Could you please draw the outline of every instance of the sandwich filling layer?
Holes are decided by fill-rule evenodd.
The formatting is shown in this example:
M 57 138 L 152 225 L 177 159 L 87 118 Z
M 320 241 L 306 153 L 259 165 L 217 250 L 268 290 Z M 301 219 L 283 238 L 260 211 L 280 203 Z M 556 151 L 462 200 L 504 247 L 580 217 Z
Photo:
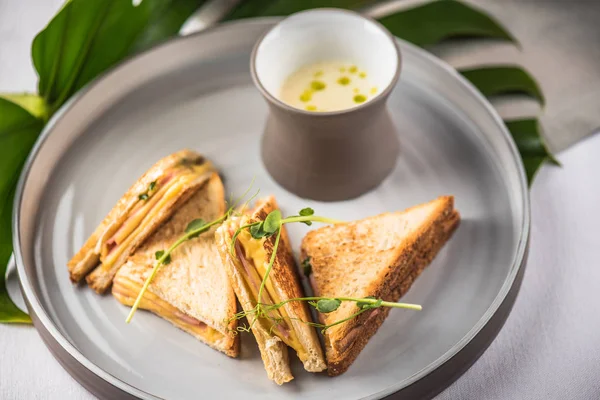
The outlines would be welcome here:
M 216 343 L 224 339 L 225 335 L 209 326 L 203 322 L 184 313 L 149 290 L 145 290 L 138 308 L 150 311 L 175 324 L 186 331 L 202 337 L 209 343 Z M 132 306 L 142 288 L 142 284 L 122 276 L 117 276 L 113 282 L 113 294 L 123 305 Z
M 236 256 L 235 268 L 243 279 L 247 290 L 251 295 L 252 304 L 242 305 L 245 309 L 254 308 L 258 302 L 258 295 L 261 283 L 266 273 L 269 261 L 264 246 L 264 239 L 254 239 L 245 228 L 238 236 L 234 247 Z M 265 329 L 279 338 L 287 345 L 296 351 L 301 361 L 307 361 L 309 356 L 299 340 L 293 326 L 289 323 L 290 318 L 284 306 L 268 312 L 268 318 L 259 318 L 254 321 L 254 315 L 248 315 L 248 321 L 250 325 L 255 323 L 263 325 Z M 282 301 L 269 277 L 266 281 L 260 300 L 261 304 L 269 305 L 278 303 Z M 229 234 L 233 236 L 235 229 L 230 229 Z
M 128 247 L 152 222 L 168 203 L 181 194 L 197 177 L 213 169 L 211 163 L 200 157 L 196 160 L 184 160 L 176 166 L 166 170 L 162 177 L 156 181 L 151 183 L 146 192 L 139 194 L 138 199 L 127 212 L 122 220 L 110 226 L 104 233 L 97 244 L 97 251 L 100 255 L 101 268 L 108 271 L 116 261 Z

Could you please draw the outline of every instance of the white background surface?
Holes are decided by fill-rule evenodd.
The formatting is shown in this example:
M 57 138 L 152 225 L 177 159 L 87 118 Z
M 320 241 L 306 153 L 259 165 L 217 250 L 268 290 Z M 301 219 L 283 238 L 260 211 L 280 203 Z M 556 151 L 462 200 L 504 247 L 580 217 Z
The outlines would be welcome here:
M 595 135 L 557 155 L 564 168 L 546 166 L 540 172 L 531 191 L 531 203 L 533 223 L 530 257 L 521 290 L 512 313 L 497 339 L 469 371 L 441 395 L 438 399 L 570 399 L 583 400 L 600 398 L 600 255 L 600 214 L 597 210 L 600 203 L 600 135 Z M 0 325 L 0 399 L 85 399 L 93 397 L 68 375 L 52 357 L 32 327 Z M 37 79 L 30 63 L 30 44 L 36 32 L 44 26 L 63 1 L 59 0 L 0 0 L 0 91 L 34 91 Z M 591 106 L 582 99 L 582 108 Z

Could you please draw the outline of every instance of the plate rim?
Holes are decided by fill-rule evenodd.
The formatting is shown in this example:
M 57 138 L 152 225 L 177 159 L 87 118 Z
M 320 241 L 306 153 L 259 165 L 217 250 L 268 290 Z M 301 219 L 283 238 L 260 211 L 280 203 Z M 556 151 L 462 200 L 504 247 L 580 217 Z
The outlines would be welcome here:
M 51 352 L 71 375 L 76 377 L 78 382 L 95 394 L 98 387 L 80 376 L 84 375 L 95 376 L 117 389 L 125 396 L 146 399 L 159 399 L 161 398 L 136 387 L 112 375 L 90 360 L 61 333 L 51 319 L 42 305 L 26 273 L 21 248 L 21 231 L 19 222 L 24 191 L 33 163 L 45 142 L 51 134 L 55 125 L 78 100 L 93 88 L 103 83 L 105 79 L 116 71 L 124 68 L 138 57 L 180 41 L 183 41 L 220 30 L 234 27 L 238 28 L 251 24 L 272 27 L 284 17 L 261 17 L 226 22 L 189 35 L 173 37 L 137 54 L 128 57 L 118 64 L 104 72 L 74 95 L 50 120 L 41 132 L 25 162 L 18 181 L 13 204 L 12 227 L 13 250 L 17 268 L 21 290 L 36 329 Z M 368 396 L 370 398 L 383 398 L 399 392 L 422 380 L 445 364 L 464 350 L 492 320 L 504 303 L 515 284 L 519 284 L 518 275 L 525 267 L 531 226 L 530 201 L 524 166 L 516 145 L 500 116 L 487 99 L 465 78 L 446 62 L 430 53 L 400 38 L 395 37 L 403 46 L 409 48 L 442 69 L 460 83 L 483 107 L 499 128 L 517 166 L 523 215 L 519 230 L 519 239 L 509 272 L 496 297 L 476 324 L 456 343 L 446 352 L 422 369 L 412 375 Z M 75 373 L 48 340 L 53 340 L 69 356 L 87 370 L 79 374 Z M 503 325 L 506 315 L 500 323 L 496 334 Z M 433 395 L 448 386 L 444 382 L 444 386 Z M 471 363 L 478 359 L 478 354 Z

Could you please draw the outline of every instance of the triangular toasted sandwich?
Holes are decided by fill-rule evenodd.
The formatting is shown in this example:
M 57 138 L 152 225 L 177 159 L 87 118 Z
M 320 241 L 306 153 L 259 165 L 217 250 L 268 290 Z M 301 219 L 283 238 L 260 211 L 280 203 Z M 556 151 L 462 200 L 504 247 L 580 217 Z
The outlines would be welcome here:
M 459 223 L 460 217 L 454 206 L 453 197 L 448 196 L 399 212 L 383 214 L 358 221 L 327 226 L 310 232 L 303 238 L 301 259 L 311 267 L 310 281 L 316 296 L 335 298 L 342 297 L 360 298 L 373 297 L 395 302 L 406 293 L 414 281 L 448 240 Z M 326 330 L 324 335 L 328 370 L 328 375 L 335 376 L 346 371 L 389 314 L 389 308 L 376 308 Z M 319 315 L 323 324 L 328 325 L 349 317 L 359 310 L 355 302 L 343 302 L 335 312 Z
M 125 194 L 93 233 L 80 250 L 68 263 L 70 277 L 73 282 L 78 282 L 85 277 L 88 284 L 98 293 L 105 293 L 110 287 L 113 277 L 129 256 L 139 246 L 188 199 L 208 180 L 214 170 L 212 164 L 199 154 L 189 150 L 182 150 L 160 160 L 145 173 Z
M 198 237 L 185 242 L 173 251 L 170 262 L 162 266 L 144 293 L 140 308 L 149 310 L 172 323 L 212 347 L 232 357 L 239 356 L 239 336 L 234 334 L 237 324 L 236 320 L 229 321 L 236 312 L 236 298 L 227 273 L 224 268 L 215 242 L 213 229 Z M 216 173 L 184 204 L 178 208 L 171 218 L 141 245 L 123 266 L 119 270 L 114 278 L 112 289 L 113 294 L 122 304 L 132 306 L 156 262 L 156 252 L 167 249 L 182 236 L 188 223 L 195 219 L 202 219 L 207 222 L 214 220 L 225 213 L 224 189 L 220 179 Z
M 253 324 L 253 316 L 248 316 L 248 322 L 257 341 L 268 376 L 279 385 L 293 379 L 289 366 L 287 345 L 295 350 L 305 369 L 312 372 L 319 372 L 326 368 L 318 337 L 313 327 L 303 323 L 312 321 L 305 303 L 294 301 L 286 304 L 270 316 L 281 320 L 279 324 L 274 323 L 268 318 L 258 318 Z M 254 209 L 246 215 L 231 218 L 217 230 L 216 236 L 221 256 L 241 306 L 247 312 L 253 309 L 257 303 L 259 288 L 273 252 L 275 236 L 255 240 L 245 228 L 238 237 L 234 247 L 234 257 L 230 252 L 230 247 L 234 233 L 241 226 L 258 221 L 263 221 L 271 211 L 278 209 L 274 196 L 258 201 Z M 281 226 L 281 236 L 273 267 L 266 282 L 261 301 L 264 304 L 274 304 L 290 299 L 304 297 L 298 278 L 288 236 L 285 228 Z

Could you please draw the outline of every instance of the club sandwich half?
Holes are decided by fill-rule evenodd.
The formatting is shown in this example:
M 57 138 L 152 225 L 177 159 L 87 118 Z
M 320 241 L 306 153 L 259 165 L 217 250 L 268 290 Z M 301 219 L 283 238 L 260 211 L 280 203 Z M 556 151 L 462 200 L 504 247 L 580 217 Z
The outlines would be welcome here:
M 305 302 L 289 302 L 277 310 L 269 313 L 270 318 L 258 318 L 255 322 L 253 316 L 248 316 L 248 322 L 257 341 L 263 362 L 269 378 L 280 385 L 293 379 L 288 360 L 288 346 L 294 349 L 307 371 L 316 372 L 323 371 L 326 367 L 318 338 L 314 328 L 303 322 L 312 322 Z M 240 304 L 246 312 L 252 310 L 258 302 L 258 292 L 273 252 L 275 235 L 260 239 L 254 239 L 246 228 L 237 238 L 232 256 L 230 249 L 233 235 L 238 228 L 252 222 L 263 221 L 271 211 L 278 208 L 274 197 L 269 197 L 258 201 L 254 209 L 240 217 L 232 217 L 217 230 L 216 237 L 223 263 L 228 273 Z M 264 304 L 275 304 L 289 299 L 303 297 L 287 233 L 282 226 L 281 237 L 273 266 L 268 278 L 260 301 Z
M 212 164 L 199 154 L 190 150 L 182 150 L 160 160 L 141 177 L 118 202 L 81 248 L 67 264 L 72 282 L 79 282 L 85 277 L 88 284 L 98 293 L 105 293 L 110 287 L 114 276 L 127 259 L 136 249 L 210 178 L 214 170 Z
M 232 357 L 239 356 L 239 335 L 234 334 L 238 322 L 233 318 L 237 305 L 234 291 L 218 251 L 213 229 L 195 238 L 184 242 L 171 253 L 169 262 L 161 267 L 143 295 L 140 307 L 156 314 L 210 346 Z M 207 222 L 213 221 L 225 213 L 224 189 L 219 177 L 215 172 L 202 187 L 184 204 L 178 208 L 170 219 L 155 232 L 130 256 L 128 260 L 117 272 L 112 285 L 112 295 L 124 305 L 132 306 L 156 262 L 156 253 L 167 249 L 185 233 L 186 226 L 195 219 L 201 219 Z

